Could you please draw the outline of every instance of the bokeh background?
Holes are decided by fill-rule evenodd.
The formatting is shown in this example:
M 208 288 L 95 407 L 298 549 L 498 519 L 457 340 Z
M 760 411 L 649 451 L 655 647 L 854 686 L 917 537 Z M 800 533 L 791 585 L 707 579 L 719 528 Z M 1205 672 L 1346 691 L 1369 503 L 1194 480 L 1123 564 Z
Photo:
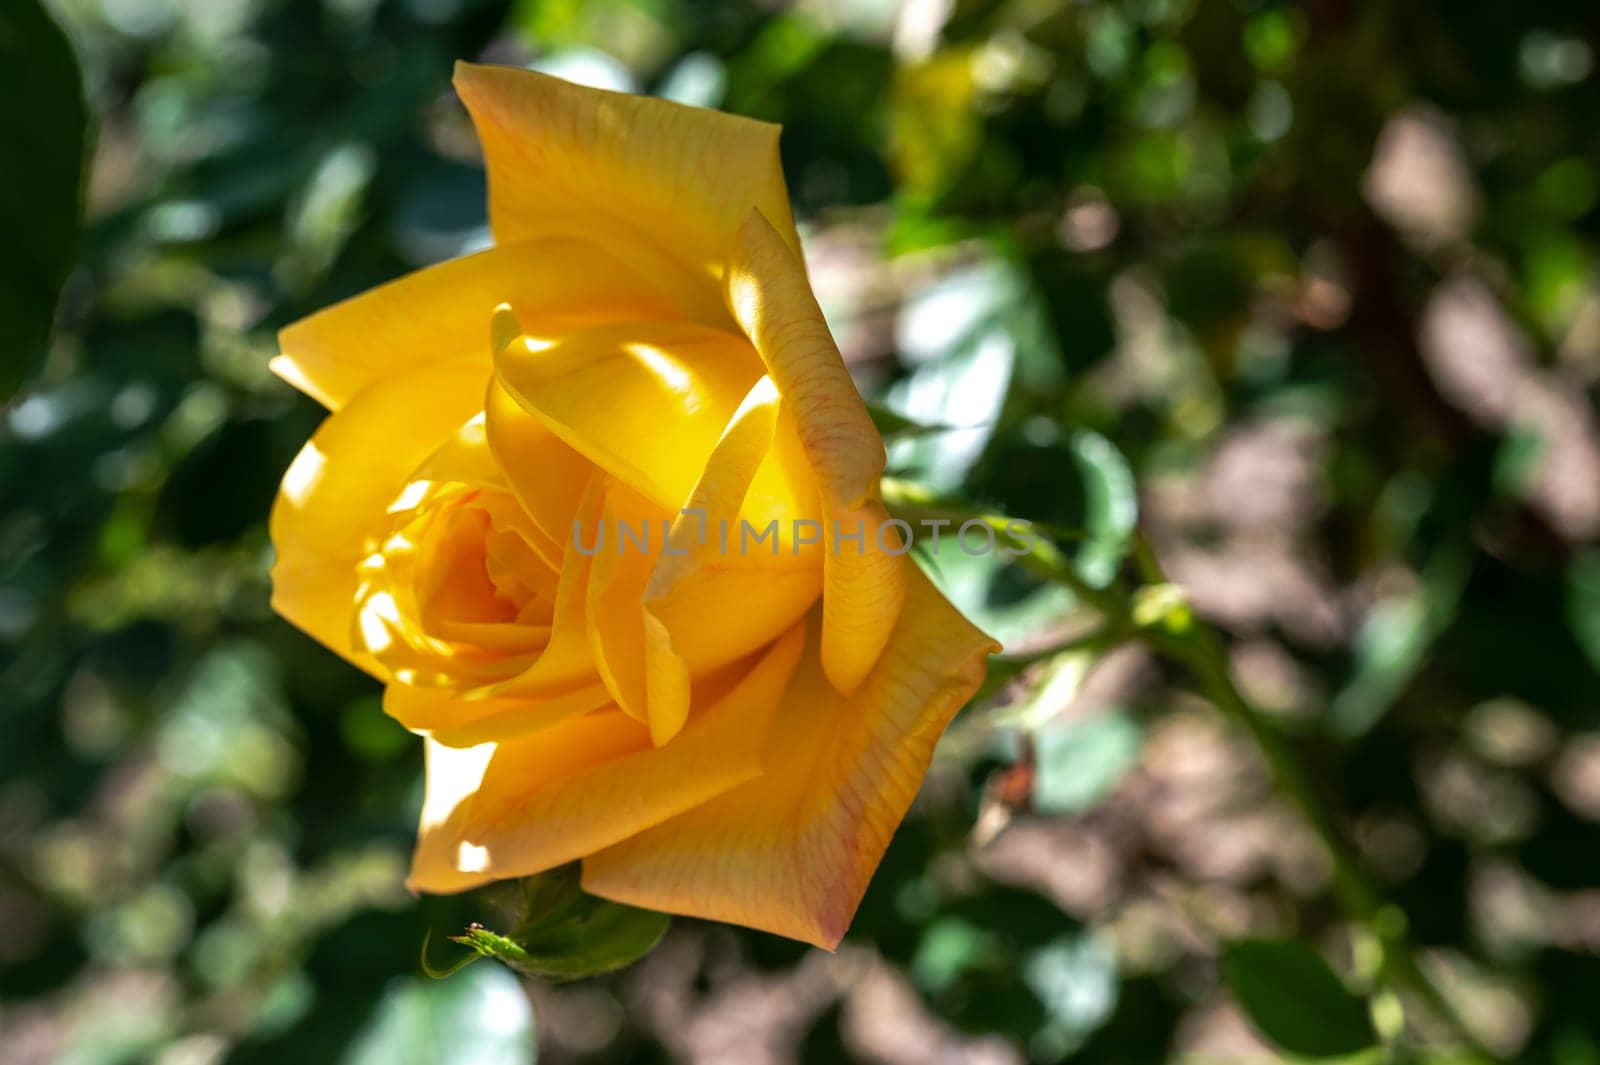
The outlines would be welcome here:
M 1329 867 L 1246 741 L 1173 672 L 1134 647 L 1067 654 L 1022 671 L 958 718 L 843 947 L 833 956 L 762 934 L 680 920 L 654 955 L 617 976 L 565 987 L 528 984 L 487 960 L 443 982 L 421 975 L 422 944 L 488 915 L 483 898 L 411 899 L 400 886 L 420 797 L 420 745 L 381 713 L 377 687 L 269 612 L 265 520 L 279 477 L 321 413 L 266 373 L 276 329 L 323 304 L 485 242 L 481 162 L 448 78 L 457 57 L 513 63 L 784 123 L 783 157 L 819 295 L 863 389 L 910 419 L 959 428 L 895 441 L 894 471 L 1028 517 L 1091 531 L 1079 561 L 1109 572 L 1132 515 L 1199 612 L 1225 631 L 1239 683 L 1283 727 L 1372 871 L 1407 913 L 1426 964 L 1497 1057 L 1570 1065 L 1600 1062 L 1600 318 L 1600 11 L 1591 0 L 930 0 L 740 4 L 660 0 L 54 0 L 81 59 L 96 128 L 85 229 L 47 358 L 0 420 L 0 1059 L 22 1063 L 403 1062 L 991 1063 L 1275 1061 L 1222 979 L 1220 945 L 1243 935 L 1290 937 L 1316 948 L 1359 990 L 1362 955 L 1330 894 Z M 988 560 L 945 552 L 928 561 L 965 608 L 1018 652 L 1050 645 L 1079 622 L 1072 599 Z M 0 124 L 51 101 L 43 81 L 0 99 Z M 31 166 L 8 134 L 0 191 Z

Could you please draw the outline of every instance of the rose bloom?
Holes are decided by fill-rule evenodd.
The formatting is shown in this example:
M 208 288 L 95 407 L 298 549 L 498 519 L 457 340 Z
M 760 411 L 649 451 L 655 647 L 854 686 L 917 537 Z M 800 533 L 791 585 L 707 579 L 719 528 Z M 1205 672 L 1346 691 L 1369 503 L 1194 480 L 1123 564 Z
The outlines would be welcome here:
M 520 69 L 460 65 L 455 80 L 486 153 L 493 248 L 411 274 L 285 328 L 274 370 L 333 412 L 288 470 L 272 516 L 274 607 L 290 621 L 385 684 L 385 711 L 426 740 L 427 789 L 409 885 L 422 892 L 454 892 L 580 860 L 586 891 L 628 904 L 749 925 L 831 948 L 839 942 L 950 718 L 981 682 L 994 642 L 963 619 L 910 560 L 877 495 L 885 449 L 831 339 L 807 280 L 779 162 L 777 126 L 657 100 L 593 90 Z M 740 542 L 744 524 L 763 534 L 776 519 L 778 540 Z

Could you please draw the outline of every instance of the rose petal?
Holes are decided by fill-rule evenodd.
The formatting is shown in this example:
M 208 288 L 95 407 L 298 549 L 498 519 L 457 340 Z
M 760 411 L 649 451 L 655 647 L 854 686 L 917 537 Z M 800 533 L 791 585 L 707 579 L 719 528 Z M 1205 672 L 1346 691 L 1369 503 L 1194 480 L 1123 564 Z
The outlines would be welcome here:
M 892 835 L 919 788 L 936 742 L 949 720 L 982 681 L 985 657 L 998 646 L 964 619 L 917 570 L 910 581 L 906 605 L 887 648 L 864 684 L 850 697 L 830 686 L 814 646 L 809 646 L 786 691 L 774 722 L 763 775 L 675 818 L 584 859 L 584 887 L 591 892 L 623 903 L 754 926 L 831 949 L 838 944 Z
M 323 423 L 287 471 L 270 519 L 270 532 L 277 556 L 272 572 L 274 609 L 296 626 L 367 671 L 383 677 L 384 673 L 366 653 L 357 650 L 352 635 L 361 561 L 376 551 L 391 522 L 387 511 L 422 461 L 452 437 L 479 410 L 489 367 L 480 358 L 425 363 L 371 385 Z
M 535 663 L 523 673 L 494 685 L 484 693 L 498 697 L 554 698 L 579 687 L 587 687 L 599 683 L 587 630 L 586 592 L 591 568 L 591 559 L 575 549 L 569 538 L 558 569 L 559 575 L 549 641 Z M 598 521 L 604 498 L 604 476 L 595 471 L 591 477 L 578 507 L 575 523 L 591 528 Z
M 798 248 L 778 151 L 779 126 L 654 98 L 592 89 L 526 70 L 460 63 L 454 82 L 476 125 L 489 173 L 490 220 L 497 241 L 504 244 L 538 237 L 576 234 L 602 241 L 660 283 L 673 283 L 700 320 L 715 324 L 727 321 L 718 286 L 735 233 L 750 208 L 759 207 L 776 225 L 792 248 Z
M 592 652 L 600 675 L 621 709 L 638 721 L 649 725 L 653 738 L 661 733 L 661 725 L 651 718 L 646 693 L 643 600 L 646 586 L 659 557 L 668 514 L 623 485 L 613 481 L 608 485 L 601 523 L 606 540 L 592 560 L 587 595 L 588 630 Z
M 327 308 L 283 329 L 279 337 L 282 354 L 270 364 L 277 374 L 334 411 L 365 387 L 426 363 L 471 356 L 488 362 L 490 319 L 497 304 L 508 302 L 530 329 L 543 336 L 619 318 L 679 318 L 679 311 L 645 278 L 606 252 L 578 238 L 508 244 L 417 271 Z
M 761 372 L 761 365 L 742 336 L 686 323 L 622 322 L 569 333 L 545 344 L 526 337 L 510 345 L 495 359 L 496 376 L 508 394 L 570 447 L 668 511 L 674 513 L 691 490 L 726 421 Z
M 887 518 L 875 501 L 885 462 L 883 443 L 833 341 L 799 261 L 765 217 L 753 210 L 741 227 L 728 280 L 728 299 L 739 322 L 751 339 L 794 416 L 801 442 L 817 474 L 830 546 L 826 554 L 825 612 L 821 654 L 824 671 L 837 689 L 848 694 L 857 687 L 878 658 L 902 609 L 909 562 L 882 551 L 877 539 L 878 526 Z M 860 547 L 834 550 L 833 531 L 836 522 L 845 534 L 864 533 Z
M 727 523 L 736 523 L 760 471 L 773 468 L 774 441 L 780 422 L 781 399 L 770 378 L 763 377 L 753 386 L 722 433 L 684 507 L 673 520 L 668 546 L 655 568 L 644 595 L 643 644 L 649 720 L 653 741 L 659 745 L 671 740 L 686 719 L 691 700 L 691 676 L 745 655 L 799 621 L 821 589 L 810 554 L 799 567 L 793 554 L 763 563 L 762 558 L 730 552 L 723 546 L 721 532 Z
M 449 747 L 469 747 L 530 734 L 579 714 L 599 709 L 611 703 L 610 693 L 598 683 L 544 699 L 473 697 L 448 688 L 426 688 L 392 683 L 384 690 L 383 710 L 408 729 Z
M 759 773 L 762 751 L 773 713 L 799 657 L 805 634 L 797 628 L 776 643 L 733 689 L 694 715 L 673 743 L 658 749 L 651 745 L 647 729 L 620 711 L 602 711 L 573 718 L 521 739 L 465 749 L 427 742 L 428 786 L 410 883 L 412 889 L 434 892 L 461 891 L 492 880 L 529 875 L 590 854 L 696 806 Z
M 554 434 L 542 421 L 519 405 L 496 380 L 490 385 L 485 403 L 485 431 L 492 456 L 522 507 L 544 535 L 540 550 L 554 565 L 559 564 L 564 545 L 570 541 L 573 517 L 595 466 Z

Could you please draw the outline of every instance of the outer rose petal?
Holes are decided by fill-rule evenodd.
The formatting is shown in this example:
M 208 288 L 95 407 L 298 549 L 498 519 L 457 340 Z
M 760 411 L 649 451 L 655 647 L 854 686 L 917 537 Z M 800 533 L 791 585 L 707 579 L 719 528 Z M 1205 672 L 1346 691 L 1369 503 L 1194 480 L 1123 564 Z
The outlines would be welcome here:
M 737 319 L 758 352 L 786 405 L 794 412 L 802 443 L 815 469 L 824 499 L 853 509 L 875 495 L 885 464 L 885 448 L 836 346 L 798 258 L 760 211 L 749 211 L 739 229 L 727 281 L 727 297 Z
M 459 359 L 424 364 L 372 385 L 323 423 L 289 468 L 270 517 L 270 535 L 278 557 L 272 571 L 274 610 L 321 642 L 375 676 L 384 674 L 366 654 L 355 650 L 352 637 L 360 561 L 375 551 L 389 524 L 387 511 L 419 465 L 455 434 L 479 410 L 489 369 L 484 359 Z
M 915 564 L 905 557 L 900 535 L 893 527 L 883 528 L 889 516 L 881 503 L 874 498 L 857 508 L 830 507 L 826 517 L 822 647 L 823 668 L 833 685 L 845 694 L 856 690 L 882 652 L 905 602 L 907 583 Z M 884 551 L 885 544 L 899 553 Z
M 330 409 L 338 409 L 366 386 L 425 363 L 471 355 L 487 361 L 487 334 L 495 306 L 507 302 L 543 336 L 618 318 L 677 318 L 680 312 L 639 274 L 609 254 L 582 240 L 566 239 L 507 244 L 418 271 L 322 310 L 280 331 L 281 355 L 270 364 L 276 373 Z
M 495 359 L 496 378 L 508 394 L 570 447 L 672 514 L 689 494 L 722 429 L 761 372 L 761 364 L 741 335 L 686 323 L 622 322 L 574 332 L 546 344 L 524 337 L 506 347 Z
M 428 787 L 409 886 L 418 891 L 447 892 L 464 890 L 492 880 L 530 875 L 604 848 L 699 804 L 758 774 L 771 718 L 799 658 L 805 634 L 798 628 L 777 641 L 734 688 L 695 715 L 671 744 L 658 749 L 651 745 L 647 728 L 615 709 L 566 720 L 526 738 L 462 750 L 427 741 Z
M 881 551 L 876 533 L 885 516 L 875 500 L 885 461 L 884 446 L 841 358 L 799 261 L 759 211 L 751 211 L 741 227 L 727 281 L 729 302 L 739 323 L 755 345 L 797 423 L 801 441 L 815 469 L 830 541 L 826 557 L 825 613 L 821 652 L 822 666 L 833 685 L 847 694 L 859 685 L 880 654 L 901 611 L 910 562 Z M 863 543 L 858 547 L 835 549 L 831 536 L 834 522 L 847 534 L 863 531 Z
M 914 566 L 905 609 L 882 656 L 863 685 L 851 696 L 840 695 L 826 680 L 815 647 L 809 645 L 778 710 L 767 751 L 765 772 L 759 777 L 665 823 L 585 859 L 583 883 L 588 891 L 620 902 L 752 926 L 832 949 L 839 942 L 891 837 L 920 786 L 935 744 L 948 721 L 982 681 L 986 655 L 999 647 L 962 617 Z
M 759 207 L 776 225 L 791 248 L 799 249 L 778 153 L 779 126 L 653 98 L 592 89 L 526 70 L 460 63 L 454 82 L 476 125 L 489 173 L 490 218 L 496 241 L 505 243 L 553 235 L 580 235 L 604 243 L 661 282 L 675 276 L 681 297 L 696 302 L 696 317 L 714 323 L 727 321 L 717 288 L 733 236 L 751 207 Z

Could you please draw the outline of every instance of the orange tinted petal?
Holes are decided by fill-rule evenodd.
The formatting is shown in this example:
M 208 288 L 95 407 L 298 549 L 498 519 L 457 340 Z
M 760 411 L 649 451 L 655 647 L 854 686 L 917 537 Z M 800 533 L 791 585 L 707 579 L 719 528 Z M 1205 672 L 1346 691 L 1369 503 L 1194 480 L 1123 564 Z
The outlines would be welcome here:
M 875 495 L 886 462 L 883 444 L 827 327 L 800 261 L 760 212 L 750 212 L 740 228 L 727 283 L 728 299 L 738 321 L 754 345 L 785 402 L 793 412 L 803 446 L 815 470 L 825 500 L 853 509 Z
M 832 510 L 827 518 L 823 610 L 823 666 L 832 684 L 846 694 L 858 688 L 882 652 L 905 605 L 908 583 L 915 564 L 898 552 L 903 545 L 897 530 L 885 525 L 889 515 L 875 498 L 856 508 Z
M 786 691 L 773 726 L 764 774 L 686 813 L 585 859 L 584 886 L 590 892 L 625 903 L 761 928 L 831 949 L 839 942 L 890 839 L 921 784 L 935 744 L 949 720 L 981 682 L 994 642 L 967 622 L 918 571 L 913 572 L 906 604 L 887 648 L 862 686 L 851 696 L 840 695 L 828 682 L 814 648 L 809 646 Z
M 907 562 L 881 551 L 875 534 L 886 515 L 875 501 L 886 458 L 883 443 L 833 341 L 800 263 L 761 213 L 752 211 L 741 228 L 728 281 L 728 297 L 736 317 L 760 354 L 794 418 L 803 447 L 816 472 L 831 547 L 826 554 L 825 613 L 821 653 L 823 667 L 834 686 L 847 694 L 858 686 L 885 646 L 904 599 Z M 860 549 L 833 550 L 832 535 L 834 522 L 849 534 L 862 527 L 866 538 Z
M 412 474 L 415 480 L 439 483 L 456 483 L 488 488 L 505 489 L 507 483 L 488 446 L 484 416 L 480 411 L 422 462 Z

